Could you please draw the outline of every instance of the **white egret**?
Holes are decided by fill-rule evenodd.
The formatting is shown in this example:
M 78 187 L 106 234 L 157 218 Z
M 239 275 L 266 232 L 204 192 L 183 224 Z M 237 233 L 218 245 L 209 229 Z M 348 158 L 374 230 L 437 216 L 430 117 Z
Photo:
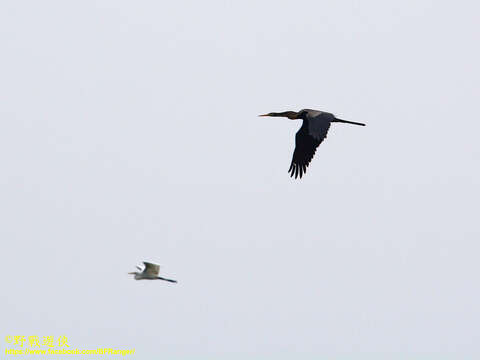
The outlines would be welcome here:
M 142 271 L 140 272 L 133 272 L 127 273 L 134 275 L 134 279 L 137 280 L 144 280 L 142 279 L 151 280 L 162 280 L 174 283 L 178 282 L 175 280 L 159 277 L 160 266 L 159 265 L 147 262 L 143 262 L 144 266 L 143 272 L 141 267 L 137 266 L 136 266 L 138 270 Z

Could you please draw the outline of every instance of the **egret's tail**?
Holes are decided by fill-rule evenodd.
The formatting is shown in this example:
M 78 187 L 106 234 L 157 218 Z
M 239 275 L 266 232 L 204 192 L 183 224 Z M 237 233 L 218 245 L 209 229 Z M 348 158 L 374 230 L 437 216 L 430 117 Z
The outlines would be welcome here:
M 331 122 L 336 122 L 352 124 L 361 126 L 365 126 L 367 124 L 356 122 L 348 121 L 340 119 L 334 118 L 336 119 Z

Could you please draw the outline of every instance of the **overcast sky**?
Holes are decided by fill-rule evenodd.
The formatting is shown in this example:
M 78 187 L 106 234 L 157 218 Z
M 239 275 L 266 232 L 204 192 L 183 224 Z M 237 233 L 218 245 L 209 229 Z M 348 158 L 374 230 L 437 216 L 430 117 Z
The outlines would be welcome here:
M 96 1 L 2 1 L 0 5 L 0 160 L 1 168 L 0 207 L 2 250 L 0 312 L 2 335 L 66 335 L 72 348 L 136 348 L 134 359 L 478 359 L 480 355 L 479 224 L 480 147 L 478 106 L 480 90 L 479 5 L 472 1 Z M 305 108 L 329 111 L 344 119 L 367 123 L 366 128 L 334 123 L 302 180 L 291 180 L 288 172 L 299 122 L 281 118 L 257 118 L 257 114 Z M 162 265 L 161 274 L 179 282 L 134 281 L 127 273 L 145 259 Z

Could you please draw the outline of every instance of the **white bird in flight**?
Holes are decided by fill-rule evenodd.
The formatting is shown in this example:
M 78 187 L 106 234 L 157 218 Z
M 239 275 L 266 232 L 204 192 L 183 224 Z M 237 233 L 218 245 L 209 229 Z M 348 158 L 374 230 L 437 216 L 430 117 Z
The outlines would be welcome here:
M 151 280 L 162 280 L 174 283 L 178 283 L 176 282 L 178 281 L 170 279 L 157 276 L 159 275 L 160 267 L 159 265 L 147 262 L 143 262 L 144 266 L 145 266 L 142 272 L 131 272 L 127 273 L 130 274 L 134 275 L 134 279 L 137 280 L 144 280 L 142 279 Z M 138 270 L 142 271 L 142 268 L 138 266 L 136 266 Z

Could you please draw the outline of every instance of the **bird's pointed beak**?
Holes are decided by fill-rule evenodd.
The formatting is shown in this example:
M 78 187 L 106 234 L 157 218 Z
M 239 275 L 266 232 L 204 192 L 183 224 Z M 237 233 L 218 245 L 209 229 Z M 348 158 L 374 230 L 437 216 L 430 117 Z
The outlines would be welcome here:
M 130 272 L 127 274 L 133 274 L 134 276 L 135 272 Z
M 262 114 L 257 116 L 262 117 L 270 116 L 270 114 Z

